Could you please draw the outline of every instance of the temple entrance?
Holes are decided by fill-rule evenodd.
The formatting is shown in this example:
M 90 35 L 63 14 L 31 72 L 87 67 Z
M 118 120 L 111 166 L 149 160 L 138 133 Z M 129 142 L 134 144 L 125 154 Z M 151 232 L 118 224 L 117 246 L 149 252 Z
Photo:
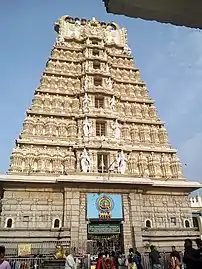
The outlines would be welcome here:
M 97 253 L 102 252 L 109 251 L 107 252 L 116 251 L 123 251 L 123 239 L 122 224 L 118 223 L 111 222 L 107 223 L 98 222 L 94 223 L 90 223 L 88 226 L 88 240 L 92 241 L 93 254 L 99 254 Z

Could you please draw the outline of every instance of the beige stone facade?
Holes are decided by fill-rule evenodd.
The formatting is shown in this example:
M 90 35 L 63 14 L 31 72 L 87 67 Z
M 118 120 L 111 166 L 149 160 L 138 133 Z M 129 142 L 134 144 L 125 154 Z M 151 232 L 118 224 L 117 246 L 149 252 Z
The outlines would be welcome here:
M 175 150 L 171 148 L 164 124 L 159 118 L 153 101 L 149 96 L 145 83 L 141 80 L 139 70 L 135 67 L 127 41 L 127 31 L 114 23 L 107 24 L 99 22 L 94 18 L 89 21 L 74 19 L 64 16 L 55 25 L 58 36 L 41 79 L 41 83 L 36 90 L 31 107 L 27 111 L 27 116 L 24 122 L 22 131 L 11 156 L 11 162 L 8 175 L 1 175 L 1 186 L 3 190 L 1 219 L 0 241 L 33 242 L 53 241 L 60 239 L 85 250 L 88 239 L 88 226 L 91 220 L 86 218 L 87 210 L 86 199 L 88 193 L 120 194 L 122 196 L 123 216 L 119 221 L 122 228 L 122 241 L 126 249 L 133 245 L 145 250 L 152 243 L 164 250 L 174 244 L 182 246 L 184 238 L 198 236 L 198 232 L 193 226 L 189 197 L 189 193 L 202 185 L 196 182 L 188 183 L 184 177 L 180 161 Z

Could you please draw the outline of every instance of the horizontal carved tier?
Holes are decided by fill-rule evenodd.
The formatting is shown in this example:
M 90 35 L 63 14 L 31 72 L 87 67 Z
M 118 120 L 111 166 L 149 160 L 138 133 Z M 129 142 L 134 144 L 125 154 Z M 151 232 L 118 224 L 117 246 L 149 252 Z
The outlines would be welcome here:
M 9 172 L 19 172 L 31 174 L 33 173 L 46 174 L 64 174 L 70 172 L 82 172 L 82 166 L 75 160 L 87 153 L 91 164 L 91 169 L 87 172 L 91 172 L 95 173 L 100 171 L 97 165 L 98 161 L 98 156 L 96 150 L 90 149 L 83 151 L 79 148 L 75 149 L 72 147 L 52 147 L 42 146 L 44 147 L 29 145 L 19 145 L 13 152 L 11 157 L 13 161 Z M 165 178 L 183 178 L 181 166 L 178 158 L 175 153 L 168 153 L 146 152 L 143 151 L 139 152 L 134 151 L 127 153 L 121 151 L 122 154 L 126 158 L 127 164 L 127 173 L 138 177 Z M 109 157 L 109 163 L 114 163 L 113 173 L 120 173 L 116 169 L 117 165 L 114 161 L 120 152 L 120 151 L 108 151 Z

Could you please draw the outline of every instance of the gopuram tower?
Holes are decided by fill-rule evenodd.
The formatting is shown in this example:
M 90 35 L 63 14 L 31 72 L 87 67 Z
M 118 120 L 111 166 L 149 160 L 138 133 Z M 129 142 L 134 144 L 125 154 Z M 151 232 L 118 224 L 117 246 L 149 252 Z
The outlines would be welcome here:
M 63 242 L 66 246 L 73 245 L 84 251 L 91 249 L 127 250 L 132 246 L 136 246 L 141 250 L 146 250 L 149 245 L 154 244 L 163 250 L 170 249 L 171 245 L 182 246 L 185 238 L 197 237 L 199 233 L 193 226 L 189 195 L 191 191 L 201 188 L 198 182 L 187 182 L 183 175 L 182 166 L 175 150 L 171 148 L 164 124 L 159 118 L 154 102 L 149 96 L 145 83 L 141 80 L 139 70 L 135 66 L 128 43 L 126 30 L 115 23 L 108 24 L 95 20 L 75 19 L 64 15 L 54 26 L 58 36 L 42 76 L 39 87 L 35 91 L 31 107 L 27 110 L 22 132 L 16 142 L 16 146 L 12 153 L 8 175 L 0 175 L 0 182 L 2 191 L 0 225 L 0 244 L 32 243 L 33 251 L 40 245 L 40 249 L 51 248 L 51 242 Z

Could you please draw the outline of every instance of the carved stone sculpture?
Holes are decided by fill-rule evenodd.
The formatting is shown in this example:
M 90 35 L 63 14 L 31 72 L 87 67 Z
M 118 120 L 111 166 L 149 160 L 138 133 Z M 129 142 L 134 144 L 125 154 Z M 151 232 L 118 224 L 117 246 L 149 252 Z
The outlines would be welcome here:
M 171 162 L 171 166 L 172 174 L 174 178 L 183 178 L 182 167 L 181 163 L 177 155 L 178 154 L 173 154 L 172 157 Z
M 84 137 L 88 137 L 90 135 L 91 131 L 91 126 L 90 121 L 89 123 L 87 116 L 83 122 L 83 131 Z
M 111 109 L 114 111 L 116 110 L 116 100 L 114 95 L 110 100 L 109 102 L 110 108 Z
M 113 87 L 113 84 L 111 78 L 107 79 L 106 83 L 107 89 L 111 91 Z
M 84 80 L 84 89 L 87 90 L 88 90 L 88 89 L 90 85 L 90 80 L 88 76 L 86 76 Z
M 118 153 L 117 161 L 118 167 L 118 171 L 120 174 L 124 174 L 126 169 L 126 166 L 127 158 L 126 158 L 124 153 L 123 150 L 122 151 Z
M 131 104 L 127 102 L 125 104 L 125 112 L 126 116 L 131 116 Z
M 170 178 L 172 176 L 171 171 L 170 160 L 167 154 L 163 153 L 162 152 L 161 159 L 161 165 L 162 173 L 163 177 Z
M 128 140 L 130 140 L 130 136 L 129 127 L 126 123 L 125 121 L 122 127 L 122 135 L 123 139 L 127 141 Z
M 144 118 L 148 118 L 149 114 L 148 116 L 148 106 L 144 103 L 143 102 L 142 109 L 142 117 Z
M 149 115 L 150 117 L 156 119 L 154 118 L 158 118 L 157 113 L 156 106 L 155 108 L 154 104 L 151 104 L 149 107 Z
M 158 127 L 154 126 L 156 125 L 151 125 L 151 130 L 150 128 L 151 136 L 151 142 L 154 143 L 159 143 L 158 131 Z
M 152 177 L 161 177 L 161 171 L 160 160 L 154 153 L 153 151 L 149 156 L 148 160 L 149 174 Z
M 114 130 L 114 135 L 116 139 L 120 139 L 121 135 L 120 123 L 119 125 L 117 118 L 113 124 L 112 123 L 112 127 Z
M 138 163 L 139 173 L 141 177 L 148 177 L 149 172 L 148 169 L 148 162 L 147 157 L 142 153 L 144 152 L 140 152 L 139 155 L 138 159 Z
M 91 164 L 91 160 L 89 154 L 85 148 L 84 148 L 83 152 L 82 152 L 80 157 L 81 167 L 81 171 L 87 173 L 85 172 L 90 172 Z
M 130 130 L 131 139 L 133 144 L 135 144 L 135 143 L 140 141 L 139 133 L 139 129 L 133 122 Z
M 83 99 L 83 103 L 82 101 L 83 105 L 83 109 L 86 110 L 90 111 L 89 110 L 91 102 L 91 98 L 89 97 L 87 93 L 85 93 Z
M 133 115 L 137 118 L 142 118 L 142 116 L 140 104 L 136 103 L 134 103 L 133 106 L 132 110 L 133 108 Z
M 164 126 L 161 126 L 159 129 L 159 137 L 160 143 L 164 144 L 168 143 L 168 136 L 167 131 Z

